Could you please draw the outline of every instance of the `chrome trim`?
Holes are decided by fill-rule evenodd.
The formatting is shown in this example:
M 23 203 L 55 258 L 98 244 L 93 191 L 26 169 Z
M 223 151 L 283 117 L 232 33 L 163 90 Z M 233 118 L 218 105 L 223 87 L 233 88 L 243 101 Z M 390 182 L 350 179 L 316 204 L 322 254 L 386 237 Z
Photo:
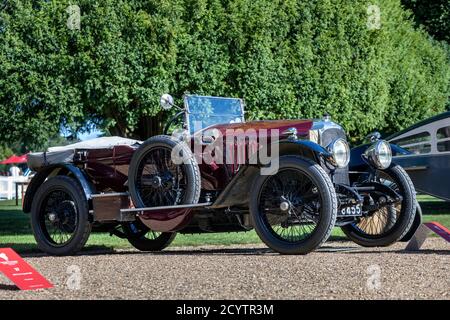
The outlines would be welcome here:
M 389 167 L 392 162 L 393 157 L 392 154 L 392 150 L 390 146 L 390 143 L 385 140 L 378 140 L 367 148 L 363 154 L 362 157 L 371 165 L 379 169 L 383 170 Z M 390 160 L 388 166 L 383 166 L 380 161 L 379 156 L 380 152 L 380 148 L 383 144 L 387 145 L 389 149 L 390 156 Z
M 350 160 L 350 153 L 351 155 L 350 147 L 348 143 L 345 139 L 341 138 L 336 138 L 338 139 L 333 140 L 326 148 L 328 152 L 332 155 L 333 162 L 333 166 L 334 165 L 339 168 L 344 168 L 349 164 Z M 336 161 L 334 155 L 334 148 L 336 143 L 338 142 L 341 141 L 345 144 L 347 153 L 347 158 L 345 164 L 346 165 L 339 166 Z
M 110 193 L 106 193 L 94 194 L 90 197 L 93 198 L 100 198 L 107 197 L 124 196 L 129 196 L 129 193 L 127 192 L 112 192 Z
M 419 171 L 426 170 L 430 167 L 426 166 L 413 166 L 409 167 L 403 167 L 404 170 L 409 171 Z
M 297 133 L 297 129 L 294 127 L 292 127 L 287 129 L 282 132 L 282 135 L 287 135 L 289 136 L 288 139 L 294 139 L 294 140 L 298 139 Z
M 324 132 L 329 129 L 333 128 L 342 130 L 345 134 L 345 132 L 341 126 L 334 122 L 329 120 L 323 119 L 319 120 L 314 120 L 312 128 L 309 130 L 314 130 L 318 132 L 318 143 L 320 144 L 322 143 L 321 139 L 323 132 Z

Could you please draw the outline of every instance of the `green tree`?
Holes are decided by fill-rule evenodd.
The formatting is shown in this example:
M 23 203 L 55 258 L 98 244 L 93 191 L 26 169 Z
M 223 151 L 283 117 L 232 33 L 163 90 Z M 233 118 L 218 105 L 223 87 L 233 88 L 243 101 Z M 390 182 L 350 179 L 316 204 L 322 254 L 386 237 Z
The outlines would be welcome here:
M 8 147 L 0 144 L 0 161 L 4 160 L 8 158 L 12 155 L 13 155 L 13 151 Z M 7 168 L 7 165 L 0 165 L 0 173 L 3 172 L 5 172 Z
M 42 146 L 63 127 L 75 132 L 92 123 L 114 134 L 144 139 L 160 131 L 168 115 L 161 112 L 158 104 L 161 93 L 169 92 L 179 99 L 183 93 L 236 96 L 246 99 L 247 119 L 261 119 L 319 117 L 326 111 L 346 128 L 355 140 L 376 129 L 392 132 L 443 110 L 448 99 L 450 68 L 443 46 L 432 39 L 413 22 L 398 0 L 357 1 L 341 0 L 320 0 L 311 2 L 292 0 L 85 0 L 72 1 L 3 0 L 4 6 L 0 14 L 0 129 L 0 141 L 11 142 L 20 140 L 27 145 Z M 380 26 L 369 27 L 371 17 L 370 4 L 380 9 Z M 76 3 L 80 9 L 80 29 L 73 28 L 74 11 L 66 8 Z

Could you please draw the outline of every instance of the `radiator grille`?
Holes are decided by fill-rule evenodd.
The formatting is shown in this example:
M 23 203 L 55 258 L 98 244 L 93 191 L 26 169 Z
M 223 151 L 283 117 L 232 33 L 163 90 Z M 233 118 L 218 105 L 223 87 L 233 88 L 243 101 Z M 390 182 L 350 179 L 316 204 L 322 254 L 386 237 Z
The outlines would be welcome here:
M 329 128 L 322 132 L 320 138 L 320 142 L 321 146 L 326 147 L 334 140 L 338 138 L 342 138 L 346 140 L 346 136 L 343 130 L 336 128 Z M 348 166 L 344 168 L 340 168 L 336 169 L 333 178 L 333 182 L 342 184 L 349 185 L 349 179 Z M 327 173 L 331 172 L 323 162 L 322 166 Z

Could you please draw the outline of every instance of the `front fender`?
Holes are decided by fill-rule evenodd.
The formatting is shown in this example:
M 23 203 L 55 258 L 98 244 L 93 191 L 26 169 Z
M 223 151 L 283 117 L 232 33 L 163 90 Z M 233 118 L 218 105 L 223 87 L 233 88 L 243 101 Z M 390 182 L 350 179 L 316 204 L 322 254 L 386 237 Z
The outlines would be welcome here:
M 370 145 L 371 144 L 364 144 L 362 145 L 361 145 L 351 149 L 350 154 L 349 170 L 354 171 L 365 171 L 369 169 L 369 166 L 367 162 L 365 162 L 362 156 L 363 154 Z
M 248 197 L 248 191 L 250 190 L 254 180 L 257 176 L 261 174 L 260 168 L 264 166 L 258 161 L 258 151 L 249 160 L 249 165 L 244 166 L 233 178 L 227 185 L 224 190 L 220 193 L 218 197 L 211 207 L 212 208 L 219 208 L 232 206 L 247 205 Z M 279 156 L 286 155 L 299 155 L 310 159 L 318 163 L 319 163 L 321 155 L 326 159 L 332 155 L 327 150 L 316 143 L 305 140 L 283 140 L 279 142 Z
M 261 154 L 267 155 L 269 154 L 273 155 L 273 150 L 277 149 L 273 147 L 275 144 L 279 144 L 278 146 L 279 156 L 286 155 L 300 155 L 318 162 L 322 156 L 327 160 L 332 158 L 331 153 L 317 143 L 308 140 L 304 140 L 284 139 L 270 144 L 270 152 L 267 151 L 267 146 L 264 147 L 249 158 L 249 164 L 261 164 L 259 156 Z
M 78 182 L 84 191 L 85 195 L 88 200 L 92 198 L 92 194 L 95 194 L 95 189 L 81 169 L 71 164 L 56 164 L 54 165 L 47 166 L 38 171 L 35 175 L 31 180 L 28 186 L 24 197 L 23 206 L 23 212 L 28 213 L 31 211 L 31 207 L 34 196 L 38 189 L 45 181 L 49 177 L 62 174 L 67 175 L 72 175 Z
M 279 142 L 281 143 L 279 144 L 293 144 L 302 148 L 309 150 L 314 153 L 317 157 L 320 156 L 324 156 L 322 157 L 328 158 L 332 156 L 330 152 L 326 149 L 320 145 L 312 141 L 306 140 L 284 140 Z

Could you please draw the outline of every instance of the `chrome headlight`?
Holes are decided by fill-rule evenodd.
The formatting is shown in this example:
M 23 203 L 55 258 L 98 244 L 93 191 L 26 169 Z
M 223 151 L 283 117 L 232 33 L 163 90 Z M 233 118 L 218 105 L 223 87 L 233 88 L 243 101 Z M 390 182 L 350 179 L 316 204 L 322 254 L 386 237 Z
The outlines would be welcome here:
M 389 143 L 383 140 L 379 140 L 366 149 L 363 155 L 368 162 L 375 167 L 379 169 L 385 169 L 389 167 L 391 163 L 392 159 L 392 153 L 391 148 Z
M 332 157 L 332 164 L 340 168 L 343 168 L 347 166 L 350 160 L 350 149 L 348 144 L 344 139 L 340 138 L 335 140 L 327 147 L 327 148 L 330 153 L 331 153 Z

